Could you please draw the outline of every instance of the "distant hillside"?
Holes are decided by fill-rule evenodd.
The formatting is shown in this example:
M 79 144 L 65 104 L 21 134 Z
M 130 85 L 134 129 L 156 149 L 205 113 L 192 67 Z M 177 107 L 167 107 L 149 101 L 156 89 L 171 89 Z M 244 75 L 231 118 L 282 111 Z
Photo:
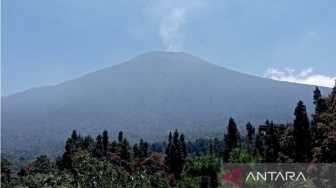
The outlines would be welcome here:
M 249 120 L 255 125 L 263 123 L 267 118 L 278 123 L 292 122 L 294 109 L 299 100 L 303 100 L 309 113 L 313 111 L 313 102 L 312 102 L 314 86 L 303 85 L 283 82 L 247 75 L 216 66 L 194 56 L 184 53 L 153 52 L 144 54 L 124 63 L 101 70 L 54 86 L 50 86 L 33 89 L 2 98 L 2 150 L 5 152 L 10 150 L 26 148 L 32 149 L 39 148 L 46 149 L 56 143 L 64 141 L 74 129 L 80 130 L 82 134 L 96 134 L 107 128 L 111 136 L 116 136 L 120 130 L 124 131 L 131 141 L 136 141 L 142 137 L 150 141 L 157 140 L 176 128 L 185 133 L 195 137 L 223 135 L 230 116 L 234 118 L 242 130 Z M 331 90 L 327 88 L 320 88 L 323 94 L 328 94 Z

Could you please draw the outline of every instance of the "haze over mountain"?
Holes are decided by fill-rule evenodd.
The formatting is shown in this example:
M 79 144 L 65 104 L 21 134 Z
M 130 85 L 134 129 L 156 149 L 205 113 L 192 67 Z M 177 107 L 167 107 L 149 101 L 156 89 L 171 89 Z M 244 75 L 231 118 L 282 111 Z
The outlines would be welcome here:
M 40 147 L 45 149 L 55 143 L 63 142 L 71 133 L 75 129 L 84 134 L 91 134 L 95 135 L 107 129 L 111 137 L 115 137 L 122 129 L 130 141 L 138 141 L 141 137 L 150 141 L 156 140 L 172 130 L 177 129 L 189 136 L 194 138 L 208 136 L 223 136 L 230 116 L 234 118 L 241 129 L 245 129 L 245 125 L 249 120 L 256 126 L 262 123 L 267 119 L 280 123 L 292 122 L 294 109 L 299 100 L 303 100 L 306 105 L 309 115 L 313 109 L 313 92 L 315 86 L 304 85 L 278 81 L 247 75 L 214 65 L 194 56 L 184 53 L 153 52 L 137 56 L 131 60 L 57 85 L 31 89 L 2 98 L 2 148 L 4 152 L 15 149 Z M 331 89 L 319 87 L 323 94 L 329 93 Z

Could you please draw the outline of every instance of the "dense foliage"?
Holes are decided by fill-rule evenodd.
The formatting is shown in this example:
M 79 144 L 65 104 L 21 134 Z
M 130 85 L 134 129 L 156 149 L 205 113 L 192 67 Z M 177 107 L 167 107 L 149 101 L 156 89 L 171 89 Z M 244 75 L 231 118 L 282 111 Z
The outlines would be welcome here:
M 316 86 L 314 97 L 315 111 L 310 122 L 307 114 L 305 104 L 300 100 L 294 110 L 295 119 L 292 124 L 277 124 L 272 121 L 267 120 L 256 129 L 249 121 L 246 125 L 246 136 L 241 135 L 233 118 L 229 120 L 223 140 L 216 138 L 206 139 L 202 138 L 194 141 L 186 141 L 185 135 L 177 130 L 169 133 L 167 142 L 158 142 L 151 144 L 142 139 L 132 146 L 121 130 L 118 134 L 118 140 L 109 140 L 109 135 L 106 129 L 94 139 L 89 135 L 83 136 L 74 130 L 71 135 L 66 141 L 63 155 L 57 157 L 54 161 L 45 154 L 40 155 L 34 160 L 27 163 L 16 171 L 11 163 L 12 159 L 1 157 L 1 187 L 112 187 L 160 187 L 221 187 L 221 164 L 226 163 L 321 163 L 336 163 L 336 85 L 328 96 L 322 96 L 320 91 Z M 313 180 L 308 181 L 314 186 Z

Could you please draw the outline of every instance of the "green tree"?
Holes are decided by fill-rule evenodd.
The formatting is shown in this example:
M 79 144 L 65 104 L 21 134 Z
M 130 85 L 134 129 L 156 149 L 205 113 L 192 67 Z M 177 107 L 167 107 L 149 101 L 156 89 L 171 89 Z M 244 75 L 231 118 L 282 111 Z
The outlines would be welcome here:
M 336 79 L 335 81 L 335 85 L 332 90 L 332 91 L 327 97 L 323 98 L 326 102 L 326 108 L 323 113 L 320 114 L 316 117 L 315 118 L 317 123 L 318 131 L 318 138 L 320 145 L 316 148 L 315 149 L 315 157 L 317 157 L 318 158 L 320 162 L 324 162 L 331 163 L 336 162 L 336 127 Z
M 133 155 L 134 159 L 137 159 L 139 156 L 139 148 L 138 144 L 134 144 L 133 147 Z
M 246 125 L 246 132 L 247 130 L 246 141 L 247 148 L 250 152 L 251 148 L 253 148 L 253 136 L 255 133 L 255 129 L 251 123 L 250 124 L 250 120 Z
M 237 147 L 232 150 L 230 154 L 230 159 L 228 160 L 232 163 L 260 163 L 262 160 L 261 156 L 258 153 L 255 157 L 251 152 L 249 152 L 247 148 L 243 147 Z
M 45 155 L 41 155 L 37 157 L 35 162 L 33 163 L 34 169 L 35 167 L 36 172 L 46 174 L 50 172 L 54 169 L 54 165 L 52 164 L 50 160 L 47 156 L 47 155 L 43 154 Z
M 120 131 L 118 137 L 118 142 L 121 143 L 123 139 L 123 133 L 124 132 Z
M 9 160 L 5 158 L 1 158 L 1 183 L 8 183 L 11 179 L 11 170 L 10 165 L 11 165 Z
M 62 165 L 58 168 L 63 169 L 70 169 L 71 171 L 72 167 L 72 158 L 73 146 L 72 141 L 73 143 L 72 139 L 69 138 L 66 142 L 65 149 L 66 150 L 63 155 L 61 162 L 62 161 L 60 164 Z
M 92 152 L 94 145 L 94 141 L 90 135 L 84 137 L 83 145 L 82 149 Z
M 180 139 L 179 142 L 181 146 L 181 149 L 183 162 L 184 164 L 185 157 L 186 159 L 188 153 L 187 150 L 187 146 L 185 142 L 185 137 L 183 133 L 180 135 Z
M 109 140 L 108 131 L 106 130 L 104 130 L 103 135 L 103 154 L 106 158 L 108 150 L 108 142 L 109 144 L 108 138 Z
M 103 157 L 103 147 L 102 136 L 99 134 L 96 139 L 96 142 L 93 153 L 93 156 L 99 159 Z
M 250 122 L 250 120 L 246 125 L 247 137 L 252 143 L 253 139 L 253 136 L 255 132 L 255 128 L 253 126 Z
M 294 113 L 295 117 L 294 122 L 293 128 L 294 126 L 294 130 L 293 134 L 295 142 L 295 153 L 296 159 L 295 157 L 295 162 L 303 163 L 310 162 L 312 153 L 311 152 L 312 149 L 311 144 L 311 136 L 310 132 L 309 121 L 306 110 L 306 106 L 304 105 L 302 101 L 299 101 L 296 108 L 295 109 Z
M 186 162 L 184 168 L 182 178 L 178 183 L 178 187 L 191 187 L 189 188 L 198 187 L 207 188 L 218 187 L 220 184 L 220 159 L 216 156 L 214 146 L 212 139 L 208 141 L 206 156 L 202 154 L 198 157 L 194 155 L 190 155 L 186 158 Z
M 166 156 L 165 155 L 166 172 L 170 174 L 173 174 L 175 180 L 179 180 L 181 177 L 181 175 L 185 161 L 186 155 L 186 147 L 184 148 L 185 143 L 184 140 L 184 136 L 179 136 L 178 130 L 175 130 L 173 138 L 170 132 L 169 137 L 169 142 L 165 152 Z
M 127 138 L 123 138 L 122 142 L 120 146 L 120 155 L 121 159 L 125 160 L 126 161 L 130 161 L 131 157 L 130 150 L 130 148 L 131 150 L 130 145 L 127 139 Z
M 78 138 L 78 136 L 76 130 L 73 130 L 71 137 L 75 142 Z
M 294 136 L 294 130 L 293 126 L 288 126 L 285 131 L 283 135 L 281 135 L 280 140 L 280 150 L 278 154 L 278 157 L 277 162 L 288 163 L 292 163 L 295 161 L 296 155 L 295 148 L 296 150 L 295 140 L 293 134 Z
M 275 163 L 278 157 L 279 147 L 279 137 L 277 129 L 276 129 L 274 124 L 272 120 L 268 127 L 266 136 L 265 147 L 265 162 L 268 163 Z
M 150 156 L 151 153 L 150 150 L 148 142 L 144 141 L 141 137 L 139 144 L 139 155 L 140 161 L 141 161 L 146 158 Z
M 230 153 L 233 149 L 237 147 L 240 142 L 240 134 L 237 128 L 237 126 L 233 118 L 230 117 L 230 119 L 227 128 L 227 132 L 224 136 L 224 140 L 225 146 L 223 158 L 224 162 L 228 162 L 230 157 Z

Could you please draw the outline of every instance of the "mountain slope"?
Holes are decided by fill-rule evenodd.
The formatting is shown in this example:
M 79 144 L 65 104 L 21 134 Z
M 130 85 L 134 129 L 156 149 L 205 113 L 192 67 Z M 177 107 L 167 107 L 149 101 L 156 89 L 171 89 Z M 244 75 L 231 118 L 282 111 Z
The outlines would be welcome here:
M 307 106 L 309 111 L 313 111 L 312 100 L 312 94 L 314 86 L 303 85 L 283 82 L 247 75 L 216 66 L 191 55 L 184 53 L 153 52 L 141 55 L 127 62 L 88 74 L 79 78 L 56 85 L 33 89 L 2 98 L 2 149 L 6 151 L 14 148 L 18 149 L 37 145 L 41 148 L 45 148 L 68 137 L 74 128 L 84 134 L 96 134 L 107 128 L 111 137 L 117 136 L 118 131 L 123 130 L 132 142 L 142 137 L 149 140 L 159 140 L 170 131 L 176 128 L 189 135 L 200 136 L 223 134 L 229 117 L 232 116 L 243 130 L 248 120 L 256 125 L 264 122 L 266 118 L 279 122 L 291 122 L 293 118 L 293 112 L 297 102 L 302 99 Z M 322 93 L 329 93 L 330 89 L 321 88 Z

